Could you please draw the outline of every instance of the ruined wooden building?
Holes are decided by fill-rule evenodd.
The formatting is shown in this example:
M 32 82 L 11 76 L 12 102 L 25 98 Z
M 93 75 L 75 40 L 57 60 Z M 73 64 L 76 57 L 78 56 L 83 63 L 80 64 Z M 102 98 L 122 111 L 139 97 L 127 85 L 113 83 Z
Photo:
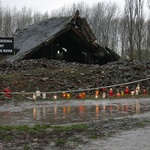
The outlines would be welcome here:
M 95 36 L 85 18 L 80 17 L 79 15 L 79 11 L 77 11 L 73 16 L 69 17 L 67 17 L 51 18 L 29 26 L 26 28 L 21 30 L 17 30 L 13 35 L 14 39 L 14 46 L 15 54 L 7 59 L 11 62 L 18 60 L 27 59 L 37 59 L 41 58 L 54 59 L 58 59 L 65 60 L 71 62 L 75 62 L 91 64 L 104 64 L 108 62 L 116 61 L 121 57 L 108 48 L 104 48 L 99 45 L 99 44 L 95 42 L 96 40 Z

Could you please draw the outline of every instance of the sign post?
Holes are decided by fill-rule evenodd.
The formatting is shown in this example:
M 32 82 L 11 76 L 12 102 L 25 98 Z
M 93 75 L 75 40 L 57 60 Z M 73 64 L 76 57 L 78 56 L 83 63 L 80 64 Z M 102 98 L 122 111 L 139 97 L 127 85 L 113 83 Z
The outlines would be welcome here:
M 13 55 L 14 53 L 14 39 L 13 38 L 5 37 L 0 37 L 0 55 Z

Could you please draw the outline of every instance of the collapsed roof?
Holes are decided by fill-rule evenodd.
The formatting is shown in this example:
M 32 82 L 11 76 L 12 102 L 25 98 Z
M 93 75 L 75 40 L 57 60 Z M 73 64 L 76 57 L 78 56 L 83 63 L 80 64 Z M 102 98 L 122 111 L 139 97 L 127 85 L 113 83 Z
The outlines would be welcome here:
M 14 40 L 14 47 L 15 55 L 14 55 L 7 59 L 7 61 L 13 62 L 14 61 L 24 59 L 37 59 L 41 58 L 54 59 L 58 59 L 65 60 L 71 62 L 75 62 L 93 64 L 104 64 L 108 62 L 116 61 L 121 57 L 107 47 L 105 48 L 101 47 L 100 45 L 95 42 L 96 38 L 87 22 L 85 18 L 81 18 L 79 15 L 79 11 L 77 10 L 75 14 L 71 17 L 67 17 L 51 18 L 29 26 L 26 28 L 21 30 L 17 30 L 14 34 L 13 36 Z

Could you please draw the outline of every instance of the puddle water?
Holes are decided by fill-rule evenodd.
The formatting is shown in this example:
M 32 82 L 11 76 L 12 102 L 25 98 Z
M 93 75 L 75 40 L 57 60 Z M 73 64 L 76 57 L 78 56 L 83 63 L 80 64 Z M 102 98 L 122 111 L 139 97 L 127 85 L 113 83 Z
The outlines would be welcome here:
M 81 101 L 75 100 L 52 102 L 51 100 L 50 102 L 46 101 L 40 102 L 30 102 L 20 103 L 16 104 L 15 102 L 11 102 L 3 104 L 0 105 L 0 125 L 26 125 L 43 124 L 47 124 L 56 125 L 70 123 L 79 123 L 83 122 L 96 121 L 104 119 L 119 117 L 130 116 L 136 114 L 142 114 L 147 112 L 150 111 L 150 99 L 135 100 L 131 100 L 127 99 L 127 100 L 94 100 L 79 100 Z

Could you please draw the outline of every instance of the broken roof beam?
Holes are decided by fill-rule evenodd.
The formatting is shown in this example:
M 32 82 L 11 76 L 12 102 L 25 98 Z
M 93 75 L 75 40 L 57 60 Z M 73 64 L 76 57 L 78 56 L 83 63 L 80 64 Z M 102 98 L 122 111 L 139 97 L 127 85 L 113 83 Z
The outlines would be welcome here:
M 77 20 L 77 22 L 76 23 L 79 28 L 79 29 L 82 33 L 88 42 L 92 43 L 93 42 L 97 39 L 96 38 L 93 32 L 92 31 L 91 27 L 89 26 L 85 18 L 78 17 Z
M 81 33 L 82 31 L 82 33 L 88 42 L 93 42 L 97 39 L 96 38 L 93 32 L 92 31 L 92 30 L 87 21 L 85 18 L 81 18 L 79 15 L 79 10 L 77 10 L 73 16 L 70 22 L 70 24 L 74 25 L 71 27 L 73 27 L 80 31 Z
M 105 49 L 113 56 L 114 60 L 117 60 L 121 57 L 119 55 L 112 50 L 106 46 Z

